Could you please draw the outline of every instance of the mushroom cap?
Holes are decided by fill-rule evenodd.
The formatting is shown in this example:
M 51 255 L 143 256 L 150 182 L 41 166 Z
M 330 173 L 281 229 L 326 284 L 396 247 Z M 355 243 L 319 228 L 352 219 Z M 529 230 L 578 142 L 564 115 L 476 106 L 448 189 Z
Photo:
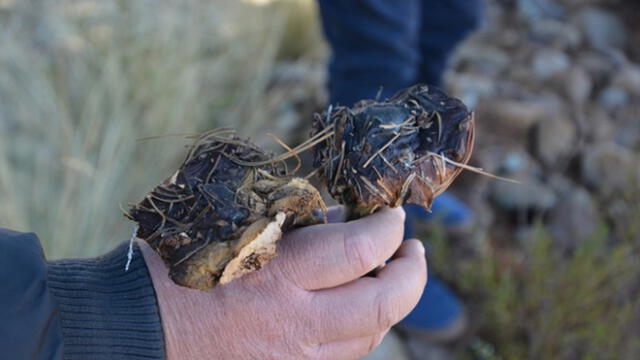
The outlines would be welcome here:
M 451 97 L 435 87 L 423 85 L 416 85 L 398 93 L 386 101 L 363 100 L 350 107 L 337 107 L 315 117 L 311 136 L 333 130 L 332 136 L 314 146 L 315 167 L 320 168 L 320 176 L 334 198 L 355 208 L 361 216 L 385 206 L 397 207 L 405 203 L 414 203 L 429 209 L 434 198 L 445 190 L 462 170 L 456 163 L 467 163 L 471 155 L 474 138 L 474 116 L 460 100 Z
M 139 203 L 132 207 L 127 216 L 138 223 L 137 236 L 150 244 L 160 255 L 169 269 L 169 275 L 173 281 L 180 285 L 203 290 L 211 289 L 219 283 L 226 283 L 261 268 L 276 255 L 277 244 L 283 231 L 293 227 L 321 222 L 325 219 L 314 210 L 319 208 L 324 212 L 326 208 L 318 191 L 304 179 L 290 177 L 283 162 L 277 160 L 247 140 L 236 137 L 231 131 L 219 130 L 203 134 L 192 146 L 186 159 L 174 174 L 154 189 Z

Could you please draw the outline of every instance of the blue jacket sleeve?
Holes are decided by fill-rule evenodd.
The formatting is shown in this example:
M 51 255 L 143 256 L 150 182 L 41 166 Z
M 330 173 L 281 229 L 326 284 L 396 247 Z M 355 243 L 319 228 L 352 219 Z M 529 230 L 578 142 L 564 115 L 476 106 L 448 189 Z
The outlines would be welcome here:
M 48 359 L 92 359 L 99 360 L 128 359 L 165 359 L 163 332 L 155 292 L 140 250 L 135 246 L 133 259 L 129 270 L 125 271 L 127 244 L 123 244 L 104 256 L 90 259 L 69 259 L 47 262 L 39 242 L 35 234 L 26 234 L 0 229 L 0 358 L 16 360 Z
M 47 269 L 42 250 L 37 238 L 34 234 L 23 234 L 0 229 L 0 320 L 0 352 L 12 359 L 62 359 L 62 332 L 59 315 L 51 293 L 47 285 Z

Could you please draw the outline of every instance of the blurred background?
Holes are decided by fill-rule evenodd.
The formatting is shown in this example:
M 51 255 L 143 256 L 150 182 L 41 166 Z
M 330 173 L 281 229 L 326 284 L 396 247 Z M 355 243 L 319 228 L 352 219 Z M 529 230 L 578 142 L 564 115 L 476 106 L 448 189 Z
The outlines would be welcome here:
M 430 264 L 460 294 L 472 317 L 469 332 L 438 357 L 469 359 L 640 359 L 640 88 L 640 2 L 632 0 L 489 0 L 483 27 L 459 49 L 445 77 L 446 89 L 477 111 L 477 146 L 471 163 L 493 173 L 522 181 L 520 185 L 499 182 L 471 173 L 462 174 L 451 190 L 474 208 L 476 227 L 462 236 L 451 236 L 435 225 L 426 232 Z M 0 0 L 0 226 L 39 234 L 49 258 L 99 255 L 130 236 L 132 224 L 123 217 L 121 209 L 137 201 L 182 161 L 188 141 L 182 136 L 224 126 L 235 128 L 258 143 L 280 151 L 264 133 L 270 131 L 292 145 L 306 138 L 313 113 L 326 107 L 326 62 L 329 52 L 320 29 L 316 3 L 312 0 L 191 0 L 178 2 L 141 0 Z M 406 359 L 412 342 L 398 337 L 385 358 Z

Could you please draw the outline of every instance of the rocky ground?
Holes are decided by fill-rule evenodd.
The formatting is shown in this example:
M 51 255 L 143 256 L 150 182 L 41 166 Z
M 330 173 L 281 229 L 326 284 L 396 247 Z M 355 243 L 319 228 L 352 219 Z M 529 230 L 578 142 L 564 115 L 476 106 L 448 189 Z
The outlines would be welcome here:
M 447 85 L 450 91 L 476 109 L 478 117 L 478 141 L 473 163 L 491 172 L 518 180 L 521 184 L 498 182 L 471 174 L 463 175 L 453 189 L 473 204 L 478 222 L 474 231 L 462 240 L 446 245 L 449 264 L 439 265 L 452 285 L 464 293 L 471 308 L 483 313 L 474 317 L 473 334 L 465 344 L 472 358 L 580 358 L 588 353 L 595 358 L 638 356 L 638 346 L 629 341 L 605 352 L 589 328 L 596 322 L 603 322 L 603 331 L 617 326 L 628 331 L 637 327 L 638 310 L 629 312 L 629 322 L 607 323 L 605 311 L 595 310 L 598 306 L 612 306 L 611 313 L 621 314 L 625 297 L 638 292 L 638 273 L 622 269 L 603 270 L 603 278 L 616 279 L 626 275 L 634 279 L 620 286 L 622 291 L 601 283 L 570 288 L 603 269 L 596 258 L 605 263 L 615 262 L 614 251 L 623 248 L 637 258 L 640 233 L 636 224 L 640 218 L 640 29 L 640 4 L 632 1 L 491 1 L 484 29 L 460 50 L 455 67 L 448 76 Z M 474 259 L 484 258 L 483 264 L 493 263 L 499 282 L 484 280 L 470 286 L 463 280 L 482 268 Z M 511 283 L 512 312 L 503 320 L 495 320 L 510 307 L 499 302 L 503 283 Z M 617 328 L 603 344 L 613 344 L 625 337 Z M 574 302 L 573 296 L 601 299 L 598 305 Z M 578 340 L 568 338 L 582 330 L 589 334 Z M 563 294 L 537 297 L 536 291 Z M 599 240 L 599 250 L 584 250 Z M 535 284 L 539 276 L 545 279 L 539 288 Z M 504 323 L 514 333 L 505 336 Z M 523 296 L 538 299 L 530 302 L 522 300 Z M 537 247 L 547 240 L 544 251 Z M 543 266 L 544 258 L 555 259 Z M 583 317 L 575 321 L 570 313 Z
M 520 186 L 469 177 L 464 179 L 469 185 L 457 187 L 475 199 L 488 231 L 494 231 L 497 225 L 509 226 L 519 237 L 526 238 L 533 220 L 542 220 L 548 227 L 557 242 L 569 250 L 590 235 L 603 222 L 609 225 L 615 237 L 626 237 L 635 204 L 629 199 L 637 199 L 640 176 L 639 156 L 640 142 L 640 67 L 638 49 L 640 33 L 632 30 L 640 18 L 639 5 L 634 2 L 609 2 L 565 1 L 561 2 L 523 0 L 515 2 L 495 2 L 490 6 L 485 28 L 461 49 L 456 67 L 447 80 L 450 91 L 477 109 L 479 130 L 476 163 L 488 170 L 521 181 Z

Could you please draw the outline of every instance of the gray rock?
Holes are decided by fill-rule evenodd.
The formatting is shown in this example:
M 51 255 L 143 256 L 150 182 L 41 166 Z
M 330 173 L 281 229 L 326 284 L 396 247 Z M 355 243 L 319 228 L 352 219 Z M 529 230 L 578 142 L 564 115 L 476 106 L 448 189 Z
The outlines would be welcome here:
M 373 352 L 366 356 L 360 359 L 363 360 L 409 360 L 408 354 L 402 341 L 396 332 L 392 330 L 385 337 L 380 345 Z
M 640 66 L 632 65 L 627 65 L 619 71 L 615 78 L 613 82 L 616 86 L 626 90 L 630 93 L 635 96 L 640 96 Z
M 490 101 L 486 101 L 480 104 L 480 112 L 483 119 L 489 119 L 491 127 L 495 128 L 495 131 L 505 136 L 520 138 L 525 138 L 532 126 L 549 115 L 548 108 L 543 104 L 530 101 L 520 100 L 516 100 L 505 98 L 495 98 Z
M 598 97 L 598 102 L 603 106 L 607 108 L 614 108 L 623 106 L 627 105 L 630 101 L 630 97 L 628 92 L 624 89 L 620 87 L 614 86 L 609 86 L 600 93 Z
M 455 358 L 454 352 L 450 349 L 443 345 L 430 343 L 422 341 L 418 338 L 410 337 L 407 343 L 407 347 L 411 356 L 411 360 L 423 360 L 427 359 L 432 360 L 454 360 Z M 395 358 L 387 358 L 391 360 Z
M 634 186 L 638 186 L 640 178 L 640 160 L 637 155 L 633 153 L 628 149 L 612 142 L 598 144 L 592 147 L 587 147 L 583 156 L 581 170 L 581 175 L 585 183 L 589 186 L 595 189 L 603 196 L 611 196 L 612 194 L 624 192 Z
M 451 76 L 448 80 L 448 86 L 451 90 L 451 93 L 462 100 L 470 109 L 475 109 L 481 98 L 494 95 L 496 91 L 496 82 L 485 76 L 470 74 L 460 74 Z
M 587 125 L 586 129 L 591 140 L 596 143 L 613 141 L 617 129 L 613 124 L 613 120 L 609 111 L 596 103 L 589 106 L 585 112 L 584 111 Z
M 615 61 L 599 52 L 593 51 L 582 51 L 580 57 L 576 58 L 576 62 L 588 72 L 592 79 L 596 82 L 602 81 L 603 82 L 607 82 L 616 68 Z
M 503 182 L 497 182 L 493 183 L 490 189 L 490 197 L 494 204 L 503 210 L 513 212 L 533 209 L 539 211 L 545 211 L 550 209 L 556 204 L 557 198 L 553 191 L 548 187 L 535 178 L 529 178 L 518 184 Z
M 574 151 L 576 144 L 576 128 L 570 120 L 562 116 L 556 117 L 549 117 L 540 122 L 536 125 L 535 138 L 535 146 L 536 154 L 545 165 L 552 166 L 567 159 Z
M 615 14 L 602 8 L 592 7 L 585 7 L 578 15 L 578 23 L 589 42 L 592 47 L 599 50 L 606 50 L 612 48 L 622 48 L 626 45 L 627 39 L 627 30 L 622 20 Z
M 523 156 L 523 154 L 519 152 L 509 152 L 504 158 L 501 165 L 501 169 L 503 173 L 507 175 L 512 174 L 516 174 L 525 171 L 528 166 L 530 161 L 528 157 Z
M 620 112 L 619 118 L 615 125 L 615 129 L 616 133 L 614 138 L 616 143 L 630 149 L 640 149 L 640 123 L 639 119 L 640 111 L 640 107 L 627 107 Z
M 535 76 L 540 79 L 548 79 L 556 75 L 568 70 L 571 65 L 571 61 L 567 55 L 560 51 L 550 49 L 546 49 L 536 53 L 532 60 L 532 69 Z
M 530 21 L 536 21 L 542 18 L 551 18 L 560 19 L 564 17 L 565 13 L 564 9 L 553 0 L 518 0 L 517 3 L 520 14 Z
M 566 49 L 574 49 L 580 46 L 583 39 L 583 36 L 576 26 L 570 23 L 548 19 L 541 19 L 530 24 L 533 37 L 537 40 L 543 43 L 552 45 L 557 48 Z
M 480 118 L 485 119 L 491 119 L 490 124 L 492 131 L 502 136 L 506 136 L 519 139 L 526 138 L 531 128 L 542 119 L 549 117 L 553 117 L 562 112 L 563 105 L 556 96 L 541 96 L 534 98 L 518 99 L 518 100 L 506 97 L 502 98 L 498 97 L 494 98 L 490 101 L 485 101 L 480 103 Z
M 578 185 L 572 184 L 565 179 L 565 184 L 557 187 L 557 192 L 559 199 L 557 204 L 550 213 L 548 228 L 557 245 L 564 250 L 573 250 L 582 242 L 589 239 L 597 229 L 600 224 L 600 215 L 596 203 L 588 191 Z
M 504 147 L 500 146 L 493 149 L 493 151 L 480 155 L 482 159 L 481 163 L 492 172 L 496 172 L 500 174 L 516 180 L 527 180 L 533 177 L 540 177 L 543 173 L 542 169 L 537 161 L 531 157 L 524 147 Z
M 522 149 L 513 149 L 506 152 L 501 156 L 497 167 L 498 173 L 520 182 L 520 184 L 497 181 L 491 182 L 489 188 L 489 196 L 493 204 L 503 210 L 511 212 L 531 209 L 540 210 L 547 210 L 554 206 L 556 199 L 554 192 L 546 185 L 540 182 L 539 177 L 541 173 L 540 166 Z
M 464 63 L 474 72 L 482 74 L 485 76 L 496 76 L 511 64 L 511 56 L 503 50 L 487 42 L 483 42 L 480 44 L 468 43 L 464 46 L 460 48 L 456 56 L 458 59 L 464 59 Z
M 581 67 L 575 66 L 568 72 L 566 74 L 563 80 L 566 94 L 573 104 L 578 105 L 584 104 L 589 98 L 591 94 L 593 86 L 593 82 L 588 72 Z

